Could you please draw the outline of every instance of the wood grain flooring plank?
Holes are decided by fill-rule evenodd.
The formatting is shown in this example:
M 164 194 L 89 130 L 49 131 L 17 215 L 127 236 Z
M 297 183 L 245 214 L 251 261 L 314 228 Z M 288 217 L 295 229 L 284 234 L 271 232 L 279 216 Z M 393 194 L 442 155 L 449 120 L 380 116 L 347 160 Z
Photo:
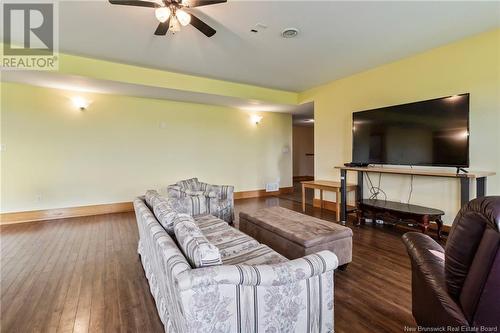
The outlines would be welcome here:
M 95 270 L 92 283 L 92 301 L 90 313 L 89 332 L 96 332 L 94 333 L 104 332 L 105 322 L 104 324 L 105 301 L 106 290 L 104 289 L 105 255 L 106 244 L 105 242 L 106 236 L 100 225 L 102 222 L 98 221 L 99 225 L 99 232 L 95 236 L 97 240 L 95 262 Z M 103 218 L 101 215 L 99 218 Z
M 44 332 L 56 332 L 60 322 L 71 283 L 71 279 L 74 273 L 75 268 L 77 264 L 77 260 L 79 252 L 84 240 L 82 236 L 82 228 L 75 228 L 75 232 L 70 236 L 71 244 L 65 251 L 65 260 L 63 261 L 65 265 L 65 270 L 61 277 L 59 286 L 53 297 L 51 310 L 43 326 Z M 77 220 L 72 220 L 71 223 L 78 224 Z
M 1 307 L 6 310 L 2 317 L 8 318 L 8 321 L 3 323 L 3 327 L 9 328 L 12 325 L 16 326 L 16 323 L 23 323 L 25 319 L 22 313 L 22 308 L 28 306 L 36 295 L 37 287 L 36 283 L 42 271 L 49 260 L 51 260 L 53 255 L 60 244 L 58 241 L 64 232 L 64 228 L 60 226 L 54 233 L 48 233 L 44 244 L 40 244 L 35 243 L 34 252 L 28 253 L 33 258 L 24 268 L 17 277 L 15 281 L 10 285 L 8 290 L 2 300 L 3 305 L 5 301 L 7 306 Z M 41 245 L 41 249 L 37 247 Z
M 78 303 L 82 286 L 83 275 L 85 268 L 85 262 L 88 252 L 91 235 L 91 229 L 87 226 L 82 231 L 83 242 L 80 247 L 76 259 L 76 265 L 73 271 L 70 284 L 69 286 L 59 324 L 57 328 L 57 332 L 72 332 L 74 325 Z
M 31 270 L 33 266 L 39 259 L 38 255 L 44 250 L 44 246 L 51 245 L 45 239 L 52 236 L 58 232 L 59 228 L 44 228 L 41 226 L 34 235 L 30 237 L 30 234 L 26 234 L 22 233 L 25 239 L 20 241 L 19 247 L 15 247 L 14 254 L 9 259 L 11 260 L 2 260 L 2 266 L 1 297 L 3 298 L 5 294 L 9 292 L 12 283 L 21 281 L 22 276 Z
M 91 233 L 90 242 L 86 258 L 83 264 L 82 284 L 77 307 L 73 329 L 74 333 L 88 332 L 89 330 L 92 301 L 92 286 L 94 278 L 95 278 L 94 273 L 96 269 L 96 264 L 95 259 L 97 255 L 96 251 L 98 238 L 97 235 L 99 226 L 96 222 L 96 216 L 89 217 L 89 223 L 91 226 Z
M 65 244 L 53 269 L 49 274 L 49 279 L 42 295 L 36 304 L 34 312 L 30 318 L 27 331 L 32 332 L 47 332 L 46 328 L 52 316 L 52 312 L 57 308 L 57 304 L 58 296 L 60 291 L 65 289 L 64 281 L 67 277 L 67 272 L 71 269 L 71 265 L 69 264 L 68 249 L 77 244 L 76 239 L 79 235 L 77 228 L 71 228 L 64 234 L 64 240 Z

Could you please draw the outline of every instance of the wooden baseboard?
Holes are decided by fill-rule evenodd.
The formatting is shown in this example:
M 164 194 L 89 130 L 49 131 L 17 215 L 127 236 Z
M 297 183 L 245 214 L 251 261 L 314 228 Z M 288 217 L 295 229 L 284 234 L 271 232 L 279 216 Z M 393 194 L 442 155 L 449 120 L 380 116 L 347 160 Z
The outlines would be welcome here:
M 306 181 L 310 181 L 314 180 L 314 177 L 312 176 L 294 176 L 293 178 L 293 182 Z
M 0 214 L 0 225 L 51 220 L 76 217 L 89 216 L 114 213 L 129 212 L 134 210 L 132 202 L 123 202 L 121 203 L 105 204 L 55 209 L 42 210 L 5 213 Z M 262 197 L 271 196 L 282 194 L 293 193 L 293 187 L 286 187 L 274 192 L 268 192 L 262 190 L 235 192 L 234 197 L 236 200 L 241 199 Z
M 235 192 L 234 195 L 234 200 L 245 199 L 262 197 L 275 196 L 281 194 L 286 194 L 293 193 L 293 187 L 285 187 L 279 189 L 281 190 L 272 192 L 267 192 L 263 189 L 259 190 L 247 191 Z
M 133 202 L 123 202 L 121 203 L 105 204 L 74 207 L 55 209 L 41 210 L 20 212 L 8 213 L 4 213 L 0 214 L 0 225 L 39 221 L 53 220 L 58 219 L 76 217 L 89 216 L 133 211 Z

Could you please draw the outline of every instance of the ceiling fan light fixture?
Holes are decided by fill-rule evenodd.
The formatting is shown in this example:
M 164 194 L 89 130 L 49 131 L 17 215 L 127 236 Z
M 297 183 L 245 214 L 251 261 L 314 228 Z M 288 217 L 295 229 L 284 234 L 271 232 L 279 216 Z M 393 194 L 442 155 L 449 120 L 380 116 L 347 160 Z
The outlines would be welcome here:
M 171 10 L 167 7 L 160 7 L 155 10 L 155 15 L 158 20 L 163 23 L 167 21 L 169 18 L 171 14 Z
M 175 15 L 172 15 L 169 24 L 169 31 L 173 34 L 175 34 L 180 31 L 181 27 L 179 21 Z
M 177 10 L 176 11 L 176 16 L 179 22 L 182 26 L 187 26 L 191 21 L 191 15 L 184 11 L 184 10 L 179 9 Z

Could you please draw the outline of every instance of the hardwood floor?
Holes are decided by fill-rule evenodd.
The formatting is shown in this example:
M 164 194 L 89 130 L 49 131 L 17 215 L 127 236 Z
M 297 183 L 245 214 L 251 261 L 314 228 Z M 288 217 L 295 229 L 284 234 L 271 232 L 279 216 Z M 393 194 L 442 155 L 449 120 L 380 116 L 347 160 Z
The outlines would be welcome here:
M 2 226 L 0 230 L 1 260 L 1 320 L 1 332 L 161 332 L 163 329 L 136 251 L 138 235 L 134 213 L 122 213 L 53 221 Z M 410 278 L 410 263 L 400 238 L 401 233 L 391 228 L 377 229 L 371 226 L 353 227 L 354 232 L 353 245 L 353 261 L 345 271 L 335 273 L 335 322 L 336 332 L 402 332 L 405 325 L 415 325 L 411 313 Z M 263 207 L 277 205 L 301 211 L 300 203 L 274 197 L 256 199 L 244 199 L 236 202 L 236 212 L 256 210 Z M 307 206 L 307 214 L 333 221 L 335 214 Z

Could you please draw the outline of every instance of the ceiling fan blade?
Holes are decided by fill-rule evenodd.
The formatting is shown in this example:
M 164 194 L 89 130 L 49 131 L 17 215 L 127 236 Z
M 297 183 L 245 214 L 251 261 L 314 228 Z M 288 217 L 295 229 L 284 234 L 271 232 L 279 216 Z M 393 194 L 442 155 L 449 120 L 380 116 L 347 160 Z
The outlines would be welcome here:
M 139 0 L 109 0 L 110 3 L 114 5 L 121 5 L 132 6 L 145 7 L 156 8 L 161 7 L 158 3 L 154 2 L 145 1 Z
M 191 8 L 204 6 L 222 3 L 226 3 L 228 1 L 226 0 L 184 0 L 182 3 Z
M 169 27 L 170 19 L 166 20 L 168 21 L 159 24 L 155 32 L 154 33 L 155 35 L 162 36 L 166 35 L 169 29 Z
M 211 27 L 192 14 L 190 12 L 191 18 L 190 24 L 193 26 L 208 37 L 212 37 L 216 32 L 216 30 Z

